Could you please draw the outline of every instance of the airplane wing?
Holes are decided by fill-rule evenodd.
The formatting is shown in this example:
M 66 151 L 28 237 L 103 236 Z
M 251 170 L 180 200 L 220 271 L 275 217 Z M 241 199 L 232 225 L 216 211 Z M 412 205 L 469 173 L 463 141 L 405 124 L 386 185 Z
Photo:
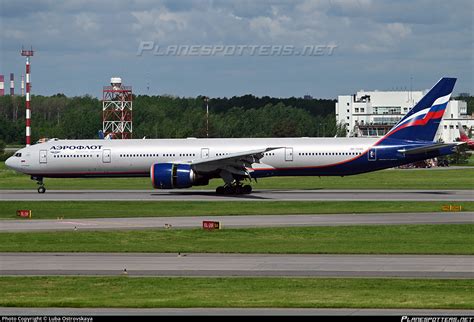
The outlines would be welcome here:
M 430 145 L 409 149 L 401 149 L 397 151 L 406 155 L 419 154 L 428 152 L 440 149 L 440 148 L 449 147 L 454 147 L 459 145 L 461 144 L 455 143 L 438 143 Z
M 283 147 L 270 147 L 259 149 L 228 154 L 227 155 L 198 160 L 191 163 L 196 172 L 210 172 L 218 170 L 224 170 L 229 172 L 232 174 L 240 175 L 249 177 L 250 176 L 248 168 L 250 168 L 252 163 L 259 163 L 261 158 L 263 158 L 265 152 L 267 152 L 281 148 Z

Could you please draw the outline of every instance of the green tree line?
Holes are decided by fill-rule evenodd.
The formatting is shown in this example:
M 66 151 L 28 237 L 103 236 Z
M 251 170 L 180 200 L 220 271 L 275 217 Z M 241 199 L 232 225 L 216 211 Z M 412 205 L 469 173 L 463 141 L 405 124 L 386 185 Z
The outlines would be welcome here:
M 251 95 L 226 98 L 209 98 L 209 137 L 298 137 L 302 136 L 317 137 L 345 136 L 345 125 L 335 123 L 335 100 L 319 99 L 256 97 Z M 169 138 L 206 137 L 206 107 L 203 95 L 195 98 L 175 97 L 166 95 L 158 96 L 139 95 L 133 97 L 133 138 Z M 34 142 L 40 138 L 83 139 L 97 138 L 98 130 L 102 129 L 102 103 L 100 99 L 89 96 L 67 97 L 61 93 L 51 96 L 41 96 L 37 95 L 32 97 L 32 138 Z M 25 130 L 25 97 L 15 96 L 2 96 L 0 100 L 0 140 L 8 144 L 24 144 Z M 459 98 L 467 101 L 469 114 L 474 113 L 474 96 Z
M 248 94 L 238 97 L 209 99 L 209 137 L 287 137 L 310 136 L 345 136 L 345 127 L 336 123 L 334 112 L 335 101 L 318 99 L 256 97 Z M 133 138 L 169 138 L 206 137 L 206 108 L 204 97 L 186 98 L 167 96 L 155 96 L 139 95 L 133 97 Z M 91 96 L 67 97 L 61 93 L 51 96 L 32 96 L 32 142 L 44 137 L 67 139 L 84 139 L 97 138 L 98 130 L 102 129 L 102 101 Z M 23 97 L 15 96 L 0 97 L 0 139 L 8 144 L 24 144 L 25 128 L 25 102 Z

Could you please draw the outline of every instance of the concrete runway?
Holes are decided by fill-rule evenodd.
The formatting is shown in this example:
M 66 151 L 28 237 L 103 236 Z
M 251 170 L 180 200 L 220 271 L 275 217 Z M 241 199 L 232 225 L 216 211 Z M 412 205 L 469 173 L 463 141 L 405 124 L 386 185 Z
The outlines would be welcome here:
M 321 226 L 377 225 L 408 224 L 453 224 L 474 223 L 474 212 L 439 212 L 437 213 L 403 213 L 381 214 L 342 214 L 320 215 L 263 215 L 241 216 L 205 216 L 183 217 L 108 218 L 86 219 L 46 220 L 0 220 L 0 232 L 41 231 L 101 230 L 112 230 L 151 229 L 164 228 L 167 223 L 172 229 L 181 228 L 198 228 L 202 226 L 202 220 L 220 221 L 224 228 L 261 227 Z
M 234 196 L 216 195 L 214 190 L 49 190 L 44 194 L 40 194 L 35 190 L 0 190 L 0 200 L 22 201 L 27 200 L 44 200 L 57 201 L 76 200 L 89 201 L 94 200 L 98 201 L 121 200 L 150 201 L 178 200 L 195 201 L 261 201 L 266 200 L 303 201 L 318 200 L 323 201 L 330 200 L 389 201 L 474 201 L 474 190 L 468 190 L 257 190 L 248 195 L 238 195 Z
M 348 316 L 384 316 L 388 315 L 393 316 L 470 316 L 474 315 L 474 310 L 430 309 L 348 309 L 345 308 L 337 309 L 301 308 L 24 308 L 0 307 L 0 316 L 46 316 L 90 316 L 105 315 L 109 316 L 120 315 L 132 315 L 145 316 L 149 315 L 194 316 L 235 316 L 239 315 L 262 316 L 309 316 L 316 315 L 333 316 L 337 315 Z
M 210 254 L 116 253 L 0 253 L 0 275 L 123 275 L 125 268 L 128 276 L 294 276 L 309 276 L 368 277 L 402 277 L 425 278 L 474 278 L 474 256 L 412 255 L 281 255 L 255 254 Z

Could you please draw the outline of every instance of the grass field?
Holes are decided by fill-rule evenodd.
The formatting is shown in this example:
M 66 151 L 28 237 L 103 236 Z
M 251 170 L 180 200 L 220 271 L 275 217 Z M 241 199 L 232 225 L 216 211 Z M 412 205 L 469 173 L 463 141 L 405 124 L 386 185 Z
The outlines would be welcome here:
M 279 177 L 260 179 L 257 184 L 253 183 L 254 189 L 474 189 L 474 168 L 472 169 L 455 169 L 451 170 L 439 169 L 392 169 L 353 176 L 341 177 Z M 105 178 L 89 179 L 85 178 L 71 179 L 51 179 L 45 178 L 46 189 L 62 189 L 66 190 L 85 189 L 152 189 L 149 178 Z M 0 189 L 37 189 L 36 182 L 30 180 L 29 176 L 20 174 L 6 168 L 3 161 L 0 165 Z M 222 180 L 212 180 L 209 186 L 194 188 L 198 189 L 212 189 L 222 184 Z
M 124 307 L 153 308 L 166 307 L 170 308 L 193 307 L 246 307 L 331 308 L 381 308 L 470 309 L 474 308 L 474 298 L 472 294 L 474 283 L 473 279 L 454 280 L 418 279 L 390 279 L 294 278 L 179 278 L 153 277 L 139 278 L 119 277 L 0 277 L 0 307 Z
M 470 224 L 461 225 L 398 225 L 376 226 L 310 227 L 272 228 L 226 229 L 218 231 L 204 231 L 199 229 L 179 230 L 90 231 L 4 233 L 0 233 L 0 252 L 144 252 L 195 253 L 289 253 L 314 254 L 474 254 L 474 225 Z
M 222 201 L 218 202 L 208 201 L 162 201 L 158 202 L 152 201 L 0 201 L 0 219 L 18 219 L 15 212 L 19 209 L 32 209 L 33 219 L 56 219 L 60 217 L 64 219 L 87 218 L 151 217 L 178 216 L 255 215 L 319 214 L 354 213 L 383 213 L 438 212 L 442 211 L 443 205 L 451 204 L 462 206 L 462 211 L 474 211 L 474 202 L 455 202 L 409 201 L 405 202 L 391 201 L 251 201 Z

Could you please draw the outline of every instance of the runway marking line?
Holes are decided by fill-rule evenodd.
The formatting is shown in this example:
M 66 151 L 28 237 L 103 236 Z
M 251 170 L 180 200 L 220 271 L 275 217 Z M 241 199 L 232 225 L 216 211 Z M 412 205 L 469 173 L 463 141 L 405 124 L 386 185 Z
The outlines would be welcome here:
M 80 225 L 85 226 L 96 225 L 95 223 L 81 222 L 64 221 L 58 221 L 58 223 L 65 224 L 69 224 Z

